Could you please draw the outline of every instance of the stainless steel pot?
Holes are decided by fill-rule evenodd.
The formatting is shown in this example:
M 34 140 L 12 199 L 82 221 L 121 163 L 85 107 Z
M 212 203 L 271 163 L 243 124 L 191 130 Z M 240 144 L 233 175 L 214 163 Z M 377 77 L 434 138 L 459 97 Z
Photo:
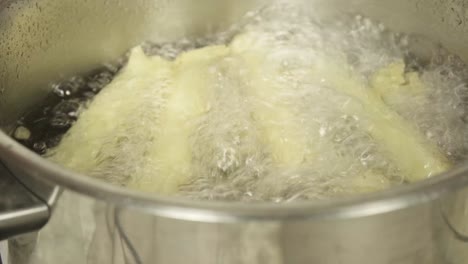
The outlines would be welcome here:
M 0 120 L 4 133 L 0 133 L 0 239 L 9 239 L 11 263 L 51 264 L 58 263 L 80 264 L 84 263 L 229 264 L 368 264 L 468 264 L 468 166 L 458 168 L 444 175 L 416 184 L 362 197 L 325 203 L 265 204 L 249 205 L 190 201 L 146 195 L 108 185 L 64 169 L 48 162 L 22 147 L 7 136 L 13 121 L 45 96 L 48 83 L 95 67 L 98 63 L 117 57 L 127 49 L 143 40 L 171 40 L 186 35 L 198 35 L 221 29 L 238 18 L 249 9 L 261 6 L 266 1 L 168 0 L 96 0 L 92 1 L 58 0 L 30 0 L 16 1 L 0 0 Z M 310 0 L 308 7 L 332 18 L 345 12 L 362 14 L 382 21 L 395 30 L 419 34 L 441 43 L 452 51 L 468 60 L 468 0 Z

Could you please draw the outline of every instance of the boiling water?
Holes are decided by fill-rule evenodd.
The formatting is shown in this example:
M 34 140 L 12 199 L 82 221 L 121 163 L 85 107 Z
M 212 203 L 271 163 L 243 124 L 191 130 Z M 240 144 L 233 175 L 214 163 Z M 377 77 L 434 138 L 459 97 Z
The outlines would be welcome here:
M 404 81 L 384 99 L 385 105 L 421 136 L 423 144 L 433 145 L 447 159 L 446 163 L 453 165 L 464 161 L 468 154 L 468 130 L 467 117 L 468 89 L 463 81 L 466 77 L 465 66 L 457 57 L 440 50 L 429 59 L 416 58 L 410 50 L 411 37 L 390 32 L 382 25 L 359 16 L 327 23 L 302 12 L 300 7 L 278 1 L 260 12 L 248 14 L 242 22 L 225 32 L 208 38 L 163 44 L 145 43 L 141 45 L 148 55 L 157 55 L 169 60 L 175 60 L 180 53 L 205 46 L 234 43 L 238 49 L 260 53 L 267 51 L 266 59 L 256 66 L 261 74 L 258 83 L 249 83 L 251 69 L 240 67 L 236 56 L 227 57 L 212 74 L 216 76 L 215 99 L 210 102 L 210 110 L 192 120 L 195 128 L 190 136 L 190 147 L 192 154 L 191 170 L 189 180 L 180 186 L 178 195 L 197 199 L 286 202 L 295 200 L 326 199 L 387 188 L 415 180 L 403 169 L 368 127 L 373 117 L 359 110 L 361 102 L 348 93 L 333 88 L 328 75 L 311 77 L 307 69 L 319 64 L 328 65 L 329 61 L 344 62 L 354 74 L 353 80 L 362 84 L 365 89 L 372 89 L 373 76 L 390 65 L 404 65 L 400 76 Z M 48 157 L 55 155 L 54 150 L 61 138 L 93 101 L 93 97 L 108 84 L 120 68 L 120 64 L 105 67 L 88 77 L 75 77 L 66 82 L 54 85 L 54 94 L 40 111 L 32 113 L 20 121 L 15 137 L 27 146 Z M 116 150 L 114 162 L 108 167 L 83 172 L 122 186 L 127 186 L 138 160 L 143 158 L 146 141 L 133 140 L 125 149 Z M 141 131 L 128 131 L 127 137 L 135 139 L 149 131 L 160 131 L 159 124 L 141 124 L 132 125 Z M 404 83 L 416 79 L 424 85 L 424 92 L 415 92 L 405 88 Z M 250 36 L 247 41 L 235 43 L 238 35 Z M 280 141 L 273 146 L 267 140 L 272 137 Z M 299 158 L 288 152 L 295 150 L 303 154 Z M 140 116 L 134 116 L 133 122 L 139 122 Z M 272 85 L 260 89 L 255 85 Z M 152 109 L 140 109 L 139 114 Z M 164 108 L 164 100 L 158 106 Z

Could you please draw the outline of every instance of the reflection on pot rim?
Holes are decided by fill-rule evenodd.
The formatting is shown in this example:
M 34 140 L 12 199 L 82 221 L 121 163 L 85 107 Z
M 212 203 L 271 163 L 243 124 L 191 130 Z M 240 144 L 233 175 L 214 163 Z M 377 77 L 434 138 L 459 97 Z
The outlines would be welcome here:
M 193 221 L 218 222 L 237 222 L 254 220 L 261 221 L 318 219 L 339 219 L 359 217 L 385 213 L 402 209 L 432 201 L 449 192 L 453 192 L 468 185 L 468 164 L 461 166 L 439 176 L 406 186 L 402 186 L 377 193 L 352 198 L 323 202 L 300 202 L 289 204 L 278 204 L 264 203 L 252 204 L 217 202 L 190 201 L 186 199 L 162 197 L 155 195 L 146 194 L 120 187 L 110 185 L 100 181 L 65 169 L 44 159 L 21 145 L 2 132 L 0 136 L 0 153 L 10 162 L 15 162 L 19 167 L 37 177 L 79 193 L 110 202 L 120 206 L 130 206 L 156 215 Z

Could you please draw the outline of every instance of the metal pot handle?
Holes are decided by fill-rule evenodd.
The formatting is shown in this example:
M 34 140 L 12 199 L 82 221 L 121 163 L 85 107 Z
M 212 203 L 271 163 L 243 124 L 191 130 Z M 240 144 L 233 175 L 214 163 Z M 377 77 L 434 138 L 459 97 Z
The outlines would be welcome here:
M 28 188 L 29 184 L 24 184 L 19 178 L 14 176 L 14 173 L 0 161 L 0 241 L 10 238 L 14 236 L 38 230 L 44 226 L 48 221 L 50 217 L 52 208 L 52 204 L 60 190 L 56 187 L 48 187 L 48 195 L 44 196 Z

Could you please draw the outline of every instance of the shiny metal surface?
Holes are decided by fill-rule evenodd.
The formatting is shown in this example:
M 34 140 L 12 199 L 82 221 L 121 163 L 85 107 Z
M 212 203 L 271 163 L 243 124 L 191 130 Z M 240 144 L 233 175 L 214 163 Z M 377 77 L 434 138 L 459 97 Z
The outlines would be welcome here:
M 343 219 L 337 218 L 308 220 L 272 221 L 263 221 L 223 222 L 215 223 L 180 220 L 155 216 L 134 208 L 117 206 L 71 192 L 64 193 L 49 224 L 39 232 L 39 236 L 11 249 L 12 263 L 90 263 L 94 264 L 133 263 L 199 263 L 214 264 L 223 263 L 230 264 L 247 263 L 252 264 L 327 263 L 372 264 L 376 263 L 427 264 L 466 263 L 466 240 L 456 236 L 453 229 L 463 233 L 466 229 L 466 222 L 457 222 L 459 211 L 446 212 L 448 203 L 453 205 L 455 200 L 463 199 L 463 203 L 455 204 L 466 206 L 467 191 L 449 195 L 438 201 L 374 216 Z M 452 221 L 450 227 L 446 221 Z
M 36 235 L 11 240 L 12 263 L 157 263 L 223 263 L 256 264 L 269 263 L 422 264 L 468 264 L 468 166 L 458 168 L 444 175 L 416 184 L 362 197 L 325 203 L 265 204 L 251 205 L 199 202 L 145 195 L 105 184 L 63 169 L 46 161 L 20 146 L 4 134 L 0 132 L 0 157 L 26 183 L 41 182 L 43 186 L 58 185 L 66 190 L 59 200 L 49 224 Z M 46 93 L 45 84 L 75 73 L 93 69 L 99 62 L 116 57 L 133 45 L 145 39 L 170 40 L 187 34 L 193 35 L 221 29 L 249 9 L 259 5 L 265 1 L 165 0 L 141 0 L 129 2 L 114 0 L 79 1 L 65 0 L 38 0 L 34 1 L 14 1 L 1 5 L 0 16 L 0 120 L 6 132 L 11 122 Z M 345 12 L 358 13 L 383 21 L 392 29 L 423 35 L 441 44 L 468 60 L 468 49 L 465 45 L 468 40 L 468 1 L 406 0 L 309 0 L 311 10 L 322 10 L 323 14 L 332 18 Z
M 0 163 L 0 212 L 0 240 L 3 240 L 12 236 L 36 230 L 44 226 L 47 222 L 51 214 L 49 206 L 42 200 L 25 187 L 4 165 Z

